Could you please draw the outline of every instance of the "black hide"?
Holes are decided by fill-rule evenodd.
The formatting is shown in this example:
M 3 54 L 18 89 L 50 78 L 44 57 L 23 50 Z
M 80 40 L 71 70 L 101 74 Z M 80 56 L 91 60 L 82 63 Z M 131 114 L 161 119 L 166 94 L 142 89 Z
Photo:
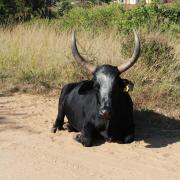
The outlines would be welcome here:
M 64 116 L 66 115 L 68 119 L 69 127 L 73 130 L 82 132 L 76 136 L 76 140 L 81 143 L 85 146 L 91 146 L 93 142 L 93 138 L 95 133 L 99 133 L 105 140 L 112 141 L 120 141 L 124 143 L 131 143 L 134 139 L 134 134 L 133 111 L 133 104 L 128 92 L 124 92 L 124 89 L 128 82 L 128 80 L 121 79 L 119 72 L 116 67 L 108 65 L 104 65 L 97 68 L 93 75 L 93 79 L 89 81 L 82 81 L 78 83 L 73 83 L 65 85 L 63 89 L 59 100 L 59 104 L 58 115 L 55 123 L 52 129 L 55 133 L 57 129 L 61 130 L 64 122 Z

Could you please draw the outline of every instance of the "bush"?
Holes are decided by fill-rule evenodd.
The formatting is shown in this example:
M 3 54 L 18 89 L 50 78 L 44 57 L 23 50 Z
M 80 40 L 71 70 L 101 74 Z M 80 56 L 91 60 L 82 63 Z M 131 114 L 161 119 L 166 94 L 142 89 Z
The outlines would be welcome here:
M 5 0 L 1 0 L 0 3 L 0 23 L 13 23 L 17 21 L 19 22 L 22 21 L 29 20 L 31 17 L 32 10 L 27 1 L 23 0 L 11 0 L 7 1 Z
M 155 33 L 153 37 L 151 33 L 148 37 L 148 35 L 144 36 L 142 34 L 141 41 L 141 45 L 142 49 L 141 52 L 141 56 L 142 62 L 147 66 L 145 67 L 149 68 L 153 67 L 154 70 L 162 69 L 163 68 L 168 69 L 165 67 L 169 66 L 175 62 L 176 60 L 175 50 L 174 47 L 168 44 L 167 40 L 163 39 L 162 36 L 158 37 L 157 33 L 156 35 Z M 123 41 L 122 46 L 122 53 L 125 57 L 129 57 L 132 53 L 134 37 L 131 34 L 129 37 L 129 34 L 126 38 L 126 41 Z
M 175 55 L 173 47 L 169 46 L 166 42 L 160 42 L 154 39 L 149 39 L 151 40 L 146 40 L 143 44 L 142 54 L 142 58 L 148 67 L 153 66 L 155 67 L 153 68 L 159 69 L 157 68 L 162 68 L 164 66 L 168 66 L 175 59 Z
M 69 12 L 72 8 L 73 7 L 71 3 L 71 1 L 67 0 L 60 0 L 56 1 L 56 2 L 54 6 L 55 7 L 55 11 L 56 11 L 58 16 L 62 16 Z
M 136 29 L 140 28 L 147 31 L 151 31 L 156 29 L 162 31 L 169 31 L 173 30 L 175 32 L 179 32 L 180 18 L 180 8 L 177 8 L 175 5 L 169 6 L 153 4 L 149 6 L 142 5 L 136 6 L 133 8 L 126 8 L 125 6 L 116 4 L 110 5 L 96 6 L 88 8 L 79 7 L 75 7 L 62 17 L 61 22 L 62 27 L 70 28 L 89 29 L 97 30 L 108 29 L 118 29 L 118 31 L 128 32 L 135 28 Z

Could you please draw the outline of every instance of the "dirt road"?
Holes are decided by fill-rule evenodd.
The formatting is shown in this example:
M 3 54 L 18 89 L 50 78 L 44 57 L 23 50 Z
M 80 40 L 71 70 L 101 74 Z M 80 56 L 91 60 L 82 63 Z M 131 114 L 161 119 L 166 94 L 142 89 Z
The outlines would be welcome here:
M 95 146 L 90 148 L 86 148 L 73 140 L 74 133 L 70 133 L 62 131 L 52 135 L 49 131 L 55 119 L 57 111 L 57 99 L 53 98 L 31 95 L 15 94 L 11 96 L 5 96 L 1 95 L 0 100 L 0 180 L 74 180 L 72 179 L 85 180 L 144 180 L 180 180 L 180 122 L 175 120 L 166 118 L 166 126 L 158 124 L 161 115 L 152 114 L 153 112 L 137 112 L 137 117 L 142 113 L 146 116 L 152 116 L 157 121 L 146 122 L 141 119 L 137 124 L 137 141 L 131 144 L 127 145 L 112 143 L 100 143 Z

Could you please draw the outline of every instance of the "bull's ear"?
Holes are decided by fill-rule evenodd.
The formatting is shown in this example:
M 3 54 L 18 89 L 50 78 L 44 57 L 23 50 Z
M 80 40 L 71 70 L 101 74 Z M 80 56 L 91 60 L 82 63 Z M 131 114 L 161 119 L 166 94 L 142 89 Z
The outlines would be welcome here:
M 85 93 L 93 88 L 93 81 L 83 81 L 80 87 L 78 92 L 80 93 L 78 94 L 85 94 Z
M 126 92 L 133 91 L 134 85 L 132 82 L 126 79 L 122 79 L 123 81 L 123 91 Z

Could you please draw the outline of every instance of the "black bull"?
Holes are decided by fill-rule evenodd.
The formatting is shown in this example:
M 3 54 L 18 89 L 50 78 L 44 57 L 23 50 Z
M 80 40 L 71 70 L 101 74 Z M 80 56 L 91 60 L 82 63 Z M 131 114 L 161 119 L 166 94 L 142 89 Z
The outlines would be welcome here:
M 109 65 L 104 65 L 96 67 L 86 61 L 79 53 L 77 48 L 76 43 L 75 33 L 73 33 L 72 46 L 72 51 L 75 58 L 78 63 L 83 67 L 93 74 L 92 80 L 82 81 L 78 83 L 73 83 L 65 85 L 61 93 L 59 101 L 58 115 L 54 125 L 51 132 L 56 132 L 57 130 L 61 130 L 64 122 L 64 117 L 66 114 L 68 121 L 70 130 L 80 131 L 82 133 L 77 135 L 75 139 L 79 142 L 86 146 L 91 146 L 93 141 L 94 134 L 99 133 L 105 140 L 110 141 L 119 141 L 125 143 L 131 143 L 134 139 L 134 133 L 133 110 L 133 103 L 127 91 L 124 90 L 129 83 L 130 85 L 130 81 L 120 78 L 120 74 L 130 68 L 137 60 L 139 56 L 140 52 L 140 44 L 139 39 L 135 31 L 134 33 L 135 37 L 135 47 L 134 52 L 132 56 L 128 62 L 122 65 L 117 67 Z

